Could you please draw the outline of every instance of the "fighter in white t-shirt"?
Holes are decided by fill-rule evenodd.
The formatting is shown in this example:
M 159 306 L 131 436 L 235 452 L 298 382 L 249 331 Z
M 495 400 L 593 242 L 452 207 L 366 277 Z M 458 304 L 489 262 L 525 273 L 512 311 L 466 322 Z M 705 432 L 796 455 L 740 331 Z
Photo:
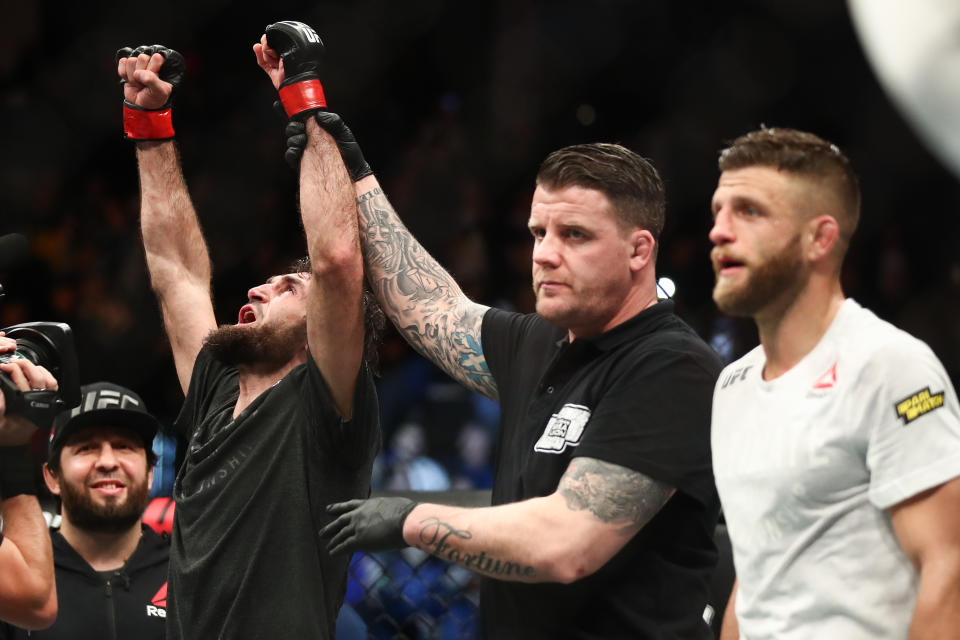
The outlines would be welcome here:
M 835 146 L 804 132 L 766 128 L 740 137 L 720 157 L 721 176 L 713 200 L 712 258 L 717 277 L 713 298 L 725 313 L 754 317 L 762 344 L 722 372 L 714 394 L 712 438 L 714 472 L 733 547 L 738 582 L 725 618 L 722 638 L 819 639 L 937 638 L 960 637 L 960 418 L 957 396 L 945 371 L 930 348 L 843 296 L 839 280 L 840 267 L 859 214 L 859 189 L 848 161 Z

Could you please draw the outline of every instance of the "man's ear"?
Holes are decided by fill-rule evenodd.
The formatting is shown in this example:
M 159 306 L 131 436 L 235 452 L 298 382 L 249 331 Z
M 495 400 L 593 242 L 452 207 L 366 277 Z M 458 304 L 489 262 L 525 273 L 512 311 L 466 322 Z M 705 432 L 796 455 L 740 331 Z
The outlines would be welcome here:
M 50 469 L 48 463 L 43 463 L 43 474 L 45 483 L 51 494 L 58 496 L 60 495 L 60 485 L 58 475 Z
M 824 214 L 811 219 L 806 226 L 805 235 L 806 245 L 804 249 L 808 260 L 812 262 L 818 262 L 831 255 L 838 241 L 840 231 L 838 221 L 832 216 Z
M 630 261 L 631 270 L 635 271 L 639 271 L 653 261 L 654 253 L 656 242 L 653 237 L 651 232 L 645 229 L 634 229 L 630 234 L 630 246 L 632 250 Z
M 154 473 L 154 468 L 150 467 L 147 472 L 147 487 L 148 491 L 152 489 L 153 485 Z

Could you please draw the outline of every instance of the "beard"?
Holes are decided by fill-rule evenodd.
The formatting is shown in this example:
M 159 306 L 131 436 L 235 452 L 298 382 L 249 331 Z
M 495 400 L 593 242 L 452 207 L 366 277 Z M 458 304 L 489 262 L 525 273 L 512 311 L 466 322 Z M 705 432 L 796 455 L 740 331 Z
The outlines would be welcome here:
M 737 288 L 723 288 L 718 278 L 713 293 L 713 297 L 719 309 L 727 315 L 741 317 L 754 317 L 760 312 L 778 300 L 791 300 L 803 287 L 807 279 L 799 249 L 800 243 L 798 236 L 781 250 L 775 253 L 764 262 L 754 267 L 745 282 Z
M 583 303 L 583 298 L 575 298 L 571 296 L 566 300 L 558 300 L 541 296 L 536 296 L 535 311 L 544 319 L 554 325 L 567 330 L 577 331 L 597 324 L 596 312 Z
M 575 284 L 568 290 L 563 290 L 557 295 L 549 295 L 538 289 L 536 280 L 532 286 L 535 297 L 535 310 L 539 315 L 550 323 L 579 335 L 585 336 L 601 332 L 622 307 L 630 291 L 629 285 L 623 281 L 595 280 L 586 285 Z
M 221 362 L 234 367 L 256 365 L 282 366 L 291 360 L 307 344 L 306 320 L 294 324 L 275 327 L 266 323 L 255 326 L 235 325 L 222 325 L 208 334 L 204 341 L 206 347 L 214 358 Z
M 121 502 L 109 501 L 105 504 L 97 504 L 84 489 L 61 479 L 61 496 L 63 514 L 74 526 L 85 531 L 103 533 L 120 533 L 127 530 L 139 522 L 149 501 L 149 488 L 146 479 L 139 483 L 128 485 L 126 501 Z

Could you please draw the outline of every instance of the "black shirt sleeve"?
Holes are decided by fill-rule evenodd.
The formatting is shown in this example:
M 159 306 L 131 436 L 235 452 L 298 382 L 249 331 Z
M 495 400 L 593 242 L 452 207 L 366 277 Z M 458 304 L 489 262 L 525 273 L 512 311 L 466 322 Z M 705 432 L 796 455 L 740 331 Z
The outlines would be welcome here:
M 554 350 L 556 342 L 564 336 L 563 330 L 552 326 L 536 314 L 524 314 L 491 308 L 484 315 L 481 329 L 483 353 L 488 366 L 498 386 L 510 386 L 512 375 L 518 372 L 509 365 L 520 351 L 528 353 L 528 348 L 546 355 Z M 528 340 L 535 340 L 540 344 L 528 346 Z M 545 326 L 549 326 L 552 330 L 543 331 Z
M 235 402 L 238 392 L 236 369 L 220 362 L 211 356 L 205 347 L 199 352 L 195 361 L 187 394 L 180 412 L 173 425 L 174 432 L 182 439 L 188 440 L 203 417 L 208 414 L 213 406 L 232 401 Z
M 305 410 L 324 450 L 336 452 L 338 461 L 349 467 L 360 467 L 374 455 L 380 446 L 379 407 L 372 375 L 366 363 L 362 363 L 355 382 L 353 405 L 350 420 L 343 420 L 337 411 L 331 394 L 322 374 L 311 356 L 308 357 L 300 387 Z
M 641 357 L 609 386 L 590 418 L 590 426 L 577 450 L 576 456 L 596 458 L 632 469 L 684 492 L 705 504 L 713 500 L 713 487 L 709 429 L 713 390 L 720 364 L 708 355 L 682 348 L 652 350 Z

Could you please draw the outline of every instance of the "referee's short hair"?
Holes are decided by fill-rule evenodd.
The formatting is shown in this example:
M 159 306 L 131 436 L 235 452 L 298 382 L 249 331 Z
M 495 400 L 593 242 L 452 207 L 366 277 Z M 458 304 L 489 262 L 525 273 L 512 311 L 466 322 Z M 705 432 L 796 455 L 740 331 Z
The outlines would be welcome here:
M 554 190 L 574 186 L 593 189 L 603 193 L 611 202 L 617 221 L 624 229 L 639 228 L 648 230 L 652 234 L 656 247 L 665 222 L 665 188 L 659 173 L 648 160 L 621 145 L 606 143 L 592 143 L 568 146 L 553 152 L 544 160 L 538 172 L 536 182 L 545 189 Z

